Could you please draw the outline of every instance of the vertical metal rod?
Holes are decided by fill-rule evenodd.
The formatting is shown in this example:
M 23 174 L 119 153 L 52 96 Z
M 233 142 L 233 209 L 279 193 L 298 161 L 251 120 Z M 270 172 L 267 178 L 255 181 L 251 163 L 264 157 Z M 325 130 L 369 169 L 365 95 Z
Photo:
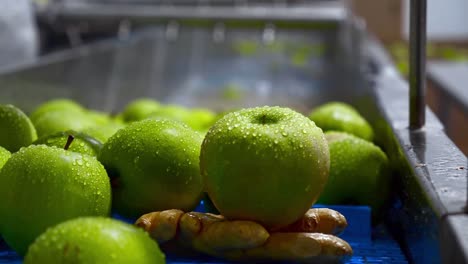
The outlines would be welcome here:
M 410 101 L 410 114 L 409 123 L 411 129 L 421 129 L 425 124 L 425 108 L 426 86 L 426 20 L 427 0 L 410 0 L 410 71 L 409 75 L 410 93 L 409 99 Z

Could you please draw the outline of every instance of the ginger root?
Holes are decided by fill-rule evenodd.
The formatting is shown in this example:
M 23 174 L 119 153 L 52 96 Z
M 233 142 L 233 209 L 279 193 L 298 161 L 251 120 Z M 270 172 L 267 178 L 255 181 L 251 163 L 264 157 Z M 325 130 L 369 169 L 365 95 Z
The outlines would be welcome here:
M 337 235 L 342 233 L 347 226 L 347 222 L 345 217 L 337 211 L 331 209 L 325 208 L 314 208 L 308 210 L 305 215 L 295 222 L 287 226 L 271 231 L 276 232 L 297 232 L 320 233 Z
M 277 230 L 268 230 L 257 222 L 240 220 L 227 220 L 223 216 L 206 213 L 191 212 L 187 213 L 176 209 L 144 214 L 134 223 L 148 232 L 150 236 L 161 244 L 168 242 L 175 242 L 181 245 L 212 256 L 233 260 L 262 262 L 267 261 L 291 261 L 307 263 L 316 261 L 325 257 L 338 259 L 352 254 L 352 250 L 347 242 L 333 235 L 342 231 L 346 226 L 346 219 L 338 212 L 328 209 L 310 209 L 301 219 L 290 225 Z

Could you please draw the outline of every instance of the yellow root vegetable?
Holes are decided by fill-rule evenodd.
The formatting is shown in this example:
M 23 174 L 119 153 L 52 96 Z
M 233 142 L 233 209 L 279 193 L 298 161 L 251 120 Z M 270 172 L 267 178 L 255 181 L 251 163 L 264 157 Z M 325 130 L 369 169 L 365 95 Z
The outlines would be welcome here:
M 227 220 L 223 216 L 206 213 L 191 212 L 185 213 L 180 210 L 175 209 L 145 214 L 138 219 L 135 224 L 148 232 L 151 237 L 163 245 L 169 242 L 174 242 L 180 245 L 208 255 L 233 260 L 261 262 L 267 261 L 292 261 L 306 263 L 315 262 L 325 258 L 338 259 L 352 254 L 352 250 L 347 242 L 333 235 L 342 231 L 346 226 L 346 219 L 338 212 L 328 209 L 311 209 L 298 221 L 286 227 L 276 230 L 268 230 L 256 222 L 240 220 Z

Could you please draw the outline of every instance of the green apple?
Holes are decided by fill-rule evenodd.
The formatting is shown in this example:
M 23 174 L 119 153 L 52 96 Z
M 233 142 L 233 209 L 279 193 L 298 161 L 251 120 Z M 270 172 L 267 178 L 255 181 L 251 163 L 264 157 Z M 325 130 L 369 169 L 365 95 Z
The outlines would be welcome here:
M 100 151 L 102 147 L 102 143 L 96 139 L 84 133 L 69 130 L 64 132 L 59 132 L 55 134 L 48 135 L 37 140 L 32 143 L 36 145 L 43 144 L 49 146 L 53 146 L 61 148 L 65 148 L 69 139 L 69 137 L 73 137 L 73 140 L 66 149 L 68 150 L 96 157 Z
M 82 132 L 91 136 L 97 139 L 103 143 L 107 142 L 107 140 L 119 130 L 125 127 L 125 125 L 124 124 L 113 121 L 109 123 L 104 125 L 100 125 L 89 127 L 83 130 L 82 131 Z
M 366 140 L 371 141 L 373 140 L 373 130 L 369 123 L 359 114 L 359 112 L 350 105 L 339 102 L 330 102 L 319 107 L 313 110 L 309 116 L 310 119 L 316 123 L 316 125 L 323 129 L 323 131 L 341 131 L 353 134 Z
M 184 123 L 187 121 L 186 120 L 190 119 L 190 111 L 186 108 L 181 106 L 175 105 L 164 105 L 166 106 L 161 106 L 160 108 L 149 115 L 148 118 L 155 119 L 169 119 L 179 121 Z
M 275 228 L 290 224 L 302 216 L 317 200 L 328 179 L 329 167 L 329 149 L 322 130 L 306 117 L 288 108 L 266 106 L 241 110 L 226 115 L 215 123 L 208 132 L 202 144 L 200 159 L 200 167 L 206 191 L 220 213 L 230 219 L 239 219 L 256 221 L 268 227 Z
M 8 245 L 21 255 L 25 254 L 28 247 L 34 239 L 49 227 L 63 221 L 81 216 L 106 216 L 110 213 L 111 192 L 110 183 L 104 167 L 93 157 L 59 148 L 42 145 L 31 145 L 13 154 L 0 171 L 0 232 Z
M 37 131 L 38 136 L 42 137 L 59 132 L 70 130 L 81 131 L 88 127 L 95 126 L 96 124 L 93 119 L 88 116 L 86 112 L 79 112 L 64 110 L 56 110 L 50 112 L 44 113 L 39 117 L 33 121 L 33 123 Z
M 113 189 L 113 206 L 116 211 L 126 216 L 138 217 L 145 213 L 169 209 L 180 209 L 186 211 L 194 209 L 200 200 L 203 187 L 199 170 L 198 160 L 202 138 L 198 133 L 182 123 L 171 120 L 159 120 L 148 119 L 135 122 L 120 130 L 105 143 L 100 154 L 99 159 L 107 170 L 115 185 Z
M 184 117 L 184 122 L 190 127 L 198 131 L 207 131 L 216 120 L 216 115 L 213 111 L 206 109 L 199 108 L 195 108 L 190 110 L 190 114 L 185 118 Z
M 155 241 L 151 239 L 147 233 L 136 227 L 110 218 L 94 217 L 82 217 L 63 222 L 49 229 L 38 237 L 30 247 L 24 261 L 25 264 L 46 263 L 52 264 L 57 263 L 64 263 L 85 264 L 89 263 L 116 264 L 138 263 L 139 264 L 165 264 L 165 257 L 158 245 Z
M 128 104 L 124 109 L 122 113 L 122 117 L 125 122 L 130 122 L 139 121 L 144 119 L 148 117 L 148 115 L 156 111 L 160 108 L 160 104 L 156 101 L 152 99 L 144 98 L 140 98 L 142 99 L 137 99 Z
M 22 147 L 30 145 L 33 141 L 37 139 L 36 129 L 35 128 L 28 117 L 19 109 L 12 105 L 0 105 L 0 146 L 5 148 L 11 152 L 15 152 Z
M 124 125 L 127 123 L 124 120 L 122 113 L 120 113 L 116 115 L 111 117 L 112 121 L 113 122 L 118 123 Z
M 215 118 L 215 122 L 223 117 L 228 114 L 232 112 L 238 111 L 243 109 L 226 109 L 228 110 L 224 110 L 220 112 L 218 112 Z
M 106 125 L 112 122 L 113 121 L 110 115 L 106 113 L 93 110 L 90 110 L 86 112 L 88 116 L 91 120 L 93 120 L 96 125 Z
M 377 146 L 372 143 L 347 133 L 337 132 L 327 132 L 325 135 L 328 141 L 330 152 L 330 173 L 329 180 L 324 190 L 319 199 L 319 202 L 325 204 L 359 204 L 372 206 L 375 212 L 379 210 L 387 199 L 390 187 L 389 166 L 388 160 L 384 152 Z
M 34 122 L 41 116 L 45 113 L 56 111 L 80 112 L 84 112 L 85 110 L 81 105 L 77 103 L 72 100 L 64 98 L 59 98 L 61 99 L 56 99 L 48 101 L 38 106 L 30 115 L 30 119 Z
M 2 147 L 0 147 L 0 170 L 11 156 L 11 153 L 9 151 Z

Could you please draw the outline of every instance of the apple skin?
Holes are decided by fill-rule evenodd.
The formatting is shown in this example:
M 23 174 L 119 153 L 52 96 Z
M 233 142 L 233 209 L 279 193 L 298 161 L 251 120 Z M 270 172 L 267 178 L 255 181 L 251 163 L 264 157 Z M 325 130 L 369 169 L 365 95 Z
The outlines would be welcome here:
M 104 112 L 101 112 L 93 110 L 90 110 L 86 111 L 86 113 L 91 120 L 93 120 L 96 125 L 106 125 L 112 122 L 113 122 L 112 117 L 108 114 Z
M 320 204 L 358 204 L 371 206 L 373 215 L 378 217 L 388 199 L 391 189 L 391 168 L 386 154 L 377 146 L 372 143 L 351 134 L 343 132 L 333 132 L 332 131 L 324 133 L 328 142 L 330 153 L 330 171 L 329 180 L 324 189 L 319 199 Z
M 324 131 L 340 131 L 349 133 L 364 139 L 368 141 L 372 142 L 374 138 L 374 133 L 371 126 L 360 114 L 354 107 L 348 104 L 340 102 L 329 102 L 316 108 L 310 113 L 309 118 L 313 121 Z
M 0 232 L 9 246 L 21 255 L 25 254 L 28 247 L 34 239 L 49 227 L 66 220 L 82 216 L 108 216 L 110 211 L 111 193 L 110 183 L 104 168 L 94 157 L 43 145 L 31 145 L 13 154 L 0 171 L 0 222 Z
M 215 123 L 208 132 L 202 144 L 200 159 L 201 174 L 205 183 L 205 189 L 213 203 L 222 215 L 230 219 L 252 220 L 271 228 L 281 227 L 292 223 L 302 216 L 317 200 L 328 179 L 330 160 L 328 146 L 322 130 L 306 117 L 288 108 L 266 106 L 241 110 L 226 115 Z
M 50 100 L 40 105 L 30 114 L 30 118 L 33 123 L 41 116 L 46 113 L 51 112 L 59 111 L 78 112 L 83 112 L 85 111 L 84 107 L 70 99 L 62 98 L 57 98 L 59 99 Z
M 49 229 L 38 237 L 30 247 L 24 261 L 25 264 L 42 263 L 72 263 L 77 264 L 94 263 L 125 264 L 129 263 L 150 264 L 165 264 L 165 257 L 158 245 L 155 241 L 151 239 L 147 233 L 136 227 L 114 219 L 99 217 L 82 217 L 63 222 Z
M 89 127 L 97 125 L 94 120 L 88 116 L 86 112 L 79 112 L 63 110 L 57 110 L 45 113 L 44 113 L 33 122 L 34 125 L 37 131 L 38 136 L 42 137 L 59 132 L 70 130 L 81 131 Z
M 169 209 L 180 209 L 186 211 L 194 209 L 201 199 L 203 185 L 199 171 L 199 156 L 202 136 L 184 124 L 173 120 L 159 120 L 148 119 L 135 122 L 120 130 L 105 143 L 100 154 L 99 159 L 107 170 L 113 182 L 118 182 L 113 189 L 113 206 L 115 211 L 125 216 L 132 217 L 138 217 L 145 213 Z
M 30 145 L 33 141 L 37 139 L 37 134 L 35 128 L 26 114 L 25 114 L 19 109 L 12 105 L 0 105 L 0 145 L 11 152 L 16 152 L 22 147 Z
M 91 136 L 103 143 L 107 142 L 107 140 L 119 130 L 125 127 L 125 125 L 121 123 L 115 122 L 117 121 L 113 121 L 109 123 L 104 125 L 99 125 L 86 128 L 82 131 L 82 132 Z
M 67 150 L 80 153 L 96 157 L 102 148 L 102 143 L 98 140 L 84 133 L 68 130 L 70 131 L 60 132 L 40 138 L 32 143 L 35 145 L 44 144 L 42 145 L 53 146 L 60 148 L 64 148 L 67 143 L 68 137 L 72 135 L 74 139 Z
M 0 170 L 11 156 L 11 153 L 9 151 L 2 147 L 0 147 Z
M 121 113 L 123 121 L 128 122 L 140 121 L 146 118 L 152 113 L 156 111 L 161 107 L 159 103 L 156 101 L 152 99 L 146 98 L 142 98 L 134 100 L 127 105 Z
M 185 123 L 187 122 L 185 122 L 189 117 L 190 119 L 190 112 L 187 108 L 177 105 L 165 105 L 160 107 L 160 108 L 149 115 L 148 118 L 155 119 L 167 119 L 179 121 Z
M 196 108 L 195 109 L 191 109 L 190 112 L 189 116 L 184 119 L 185 123 L 192 128 L 198 131 L 206 132 L 214 123 L 216 120 L 216 114 L 208 109 Z

